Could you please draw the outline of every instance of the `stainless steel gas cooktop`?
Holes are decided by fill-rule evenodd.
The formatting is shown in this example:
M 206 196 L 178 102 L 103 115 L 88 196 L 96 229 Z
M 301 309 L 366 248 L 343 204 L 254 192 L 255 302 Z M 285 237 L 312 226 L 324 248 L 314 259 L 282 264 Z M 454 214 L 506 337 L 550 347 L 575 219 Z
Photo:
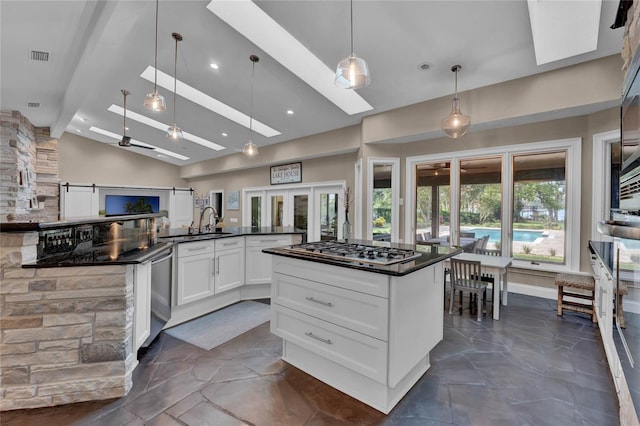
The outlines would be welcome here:
M 407 249 L 402 249 L 391 247 L 375 246 L 362 244 L 337 241 L 320 241 L 295 245 L 283 248 L 287 251 L 311 257 L 335 259 L 373 265 L 388 265 L 405 262 L 420 257 L 422 253 Z

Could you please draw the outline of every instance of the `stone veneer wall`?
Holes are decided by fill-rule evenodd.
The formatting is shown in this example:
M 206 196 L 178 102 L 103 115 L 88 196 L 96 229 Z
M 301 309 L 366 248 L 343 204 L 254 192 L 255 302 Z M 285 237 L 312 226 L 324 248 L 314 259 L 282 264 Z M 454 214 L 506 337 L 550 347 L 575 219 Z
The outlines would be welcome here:
M 640 43 L 640 2 L 634 1 L 627 13 L 627 20 L 625 26 L 625 31 L 623 39 L 623 44 L 621 54 L 623 61 L 623 71 L 627 71 L 636 52 Z
M 0 410 L 42 407 L 84 401 L 114 398 L 126 395 L 132 386 L 131 374 L 138 362 L 132 345 L 134 299 L 133 294 L 133 265 L 128 265 L 30 269 L 21 268 L 22 263 L 36 259 L 37 232 L 21 233 L 0 233 Z
M 0 222 L 11 221 L 48 221 L 57 220 L 59 216 L 59 178 L 58 155 L 58 140 L 50 138 L 49 128 L 36 128 L 20 112 L 3 110 L 0 114 L 0 169 L 1 173 L 0 190 Z

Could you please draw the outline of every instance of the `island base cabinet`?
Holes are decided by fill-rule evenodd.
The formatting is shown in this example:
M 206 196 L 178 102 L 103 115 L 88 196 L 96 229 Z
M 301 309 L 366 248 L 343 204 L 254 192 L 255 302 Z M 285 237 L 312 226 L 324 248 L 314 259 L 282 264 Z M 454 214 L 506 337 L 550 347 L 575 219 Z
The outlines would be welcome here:
M 428 353 L 415 365 L 411 369 L 395 387 L 391 387 L 370 378 L 342 365 L 311 350 L 289 341 L 283 341 L 283 360 L 323 382 L 385 414 L 389 413 L 430 367 Z
M 388 275 L 278 256 L 274 256 L 273 267 L 271 332 L 283 339 L 283 360 L 297 367 L 320 380 L 384 413 L 388 413 L 429 368 L 429 353 L 443 337 L 443 315 L 444 295 L 442 263 L 436 263 L 404 275 Z M 381 318 L 386 324 L 379 324 Z

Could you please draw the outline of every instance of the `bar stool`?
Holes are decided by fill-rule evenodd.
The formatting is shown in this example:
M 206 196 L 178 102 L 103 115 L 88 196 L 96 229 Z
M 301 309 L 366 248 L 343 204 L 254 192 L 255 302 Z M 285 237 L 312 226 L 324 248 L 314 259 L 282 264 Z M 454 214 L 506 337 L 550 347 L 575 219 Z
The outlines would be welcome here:
M 595 282 L 593 276 L 589 275 L 582 275 L 566 273 L 561 273 L 556 276 L 555 283 L 558 289 L 557 312 L 558 317 L 563 315 L 563 310 L 568 310 L 587 314 L 591 315 L 593 323 L 597 323 L 596 313 L 594 308 L 595 290 Z M 588 302 L 584 303 L 564 300 L 565 295 L 573 298 L 582 299 Z M 571 291 L 567 291 L 566 288 L 581 290 L 586 290 L 588 294 L 583 292 Z

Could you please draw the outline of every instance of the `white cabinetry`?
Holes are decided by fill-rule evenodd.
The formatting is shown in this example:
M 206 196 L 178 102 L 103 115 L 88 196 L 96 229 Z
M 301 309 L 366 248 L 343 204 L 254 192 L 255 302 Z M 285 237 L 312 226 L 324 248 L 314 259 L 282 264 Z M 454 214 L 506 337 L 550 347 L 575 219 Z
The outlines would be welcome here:
M 183 305 L 213 295 L 215 290 L 214 283 L 214 265 L 215 261 L 214 254 L 214 240 L 207 240 L 205 241 L 183 243 L 178 246 L 177 275 L 177 287 L 176 302 L 178 306 Z
M 60 196 L 61 218 L 99 216 L 99 194 L 97 188 L 89 186 L 70 186 L 60 185 Z
M 171 227 L 175 228 L 179 228 L 183 226 L 189 226 L 193 220 L 193 196 L 191 191 L 169 191 L 169 205 L 168 218 L 171 223 Z
M 224 238 L 215 241 L 215 282 L 214 286 L 216 294 L 244 285 L 245 271 L 245 250 L 244 237 L 237 237 L 233 238 Z
M 430 366 L 429 352 L 443 337 L 443 307 L 442 262 L 437 263 L 402 276 L 393 276 L 273 255 L 273 280 L 271 288 L 272 311 L 271 332 L 283 338 L 283 359 L 324 382 L 385 413 L 389 412 Z
M 133 334 L 134 350 L 138 350 L 150 334 L 151 300 L 151 261 L 134 265 L 134 284 L 133 288 L 134 298 L 134 311 Z
M 246 237 L 246 284 L 251 285 L 271 283 L 272 261 L 272 255 L 261 252 L 264 248 L 280 247 L 300 243 L 301 241 L 301 235 L 259 235 Z

